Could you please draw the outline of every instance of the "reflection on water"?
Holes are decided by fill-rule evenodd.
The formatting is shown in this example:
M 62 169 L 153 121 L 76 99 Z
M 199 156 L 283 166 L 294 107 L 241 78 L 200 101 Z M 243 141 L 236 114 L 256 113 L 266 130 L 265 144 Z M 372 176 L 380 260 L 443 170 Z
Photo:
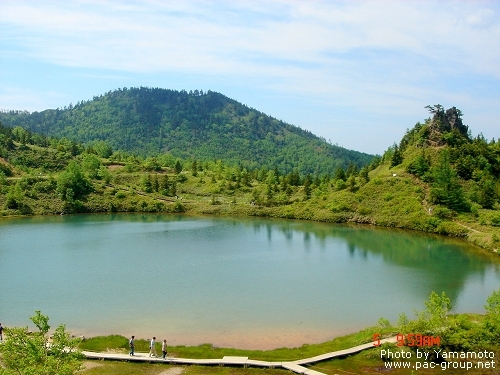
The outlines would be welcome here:
M 376 323 L 381 316 L 395 321 L 401 311 L 412 315 L 413 308 L 422 309 L 431 291 L 445 291 L 458 311 L 481 312 L 487 296 L 500 285 L 500 269 L 498 260 L 478 252 L 466 244 L 450 239 L 401 231 L 284 220 L 199 218 L 147 214 L 125 215 L 119 214 L 0 220 L 0 283 L 2 290 L 1 321 L 6 325 L 24 325 L 37 308 L 48 314 L 54 323 L 65 322 L 74 332 L 89 334 L 119 333 L 147 338 L 153 336 L 168 338 L 171 343 L 194 344 L 209 342 L 219 345 L 263 348 L 300 345 L 305 342 L 317 342 Z
M 300 233 L 304 242 L 304 251 L 312 247 L 325 251 L 329 243 L 326 239 L 339 238 L 344 240 L 351 258 L 361 261 L 371 261 L 370 255 L 376 255 L 381 256 L 385 263 L 391 263 L 408 269 L 408 274 L 419 273 L 419 280 L 413 280 L 407 276 L 395 281 L 400 282 L 413 283 L 417 282 L 426 284 L 430 290 L 446 292 L 452 301 L 458 302 L 460 293 L 469 278 L 479 279 L 485 281 L 487 271 L 491 269 L 497 274 L 500 269 L 500 263 L 497 255 L 487 254 L 459 240 L 442 236 L 423 234 L 399 230 L 391 230 L 361 226 L 353 226 L 333 225 L 321 223 L 282 221 L 272 221 L 265 223 L 251 223 L 257 230 L 264 225 L 268 231 L 272 228 L 282 233 L 288 241 L 292 241 L 294 231 Z M 482 307 L 469 307 L 477 311 Z

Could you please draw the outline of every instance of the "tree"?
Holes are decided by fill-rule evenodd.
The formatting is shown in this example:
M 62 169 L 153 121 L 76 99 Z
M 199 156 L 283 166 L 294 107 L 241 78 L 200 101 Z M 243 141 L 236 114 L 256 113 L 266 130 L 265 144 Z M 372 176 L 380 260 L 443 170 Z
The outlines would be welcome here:
M 350 192 L 354 192 L 357 188 L 356 184 L 356 180 L 354 176 L 355 175 L 351 175 L 347 180 L 346 184 Z
M 176 174 L 180 174 L 182 172 L 183 168 L 183 167 L 179 160 L 177 160 L 174 167 L 174 171 Z
M 12 129 L 12 134 L 17 141 L 23 145 L 24 145 L 27 143 L 28 139 L 28 132 L 24 129 L 18 126 L 17 126 Z
M 451 301 L 444 292 L 440 295 L 433 291 L 432 291 L 429 298 L 425 303 L 426 309 L 422 311 L 414 311 L 418 319 L 411 321 L 409 321 L 405 314 L 400 314 L 399 321 L 399 327 L 402 333 L 407 333 L 417 332 L 419 333 L 429 335 L 440 334 L 442 335 L 450 325 L 448 319 L 448 314 L 452 307 Z
M 141 177 L 141 185 L 144 192 L 148 193 L 152 193 L 153 191 L 153 185 L 152 181 L 151 176 L 150 174 L 146 174 Z
M 2 186 L 7 186 L 7 179 L 5 174 L 0 168 L 0 191 L 2 191 Z
M 177 186 L 176 181 L 172 181 L 174 182 L 170 185 L 170 194 L 168 195 L 172 196 L 176 196 L 177 194 Z
M 350 177 L 351 175 L 353 176 L 357 176 L 359 172 L 358 169 L 358 168 L 353 162 L 349 162 L 349 164 L 345 173 L 346 177 Z
M 79 197 L 88 193 L 92 190 L 92 186 L 90 182 L 86 177 L 82 171 L 82 167 L 72 160 L 68 165 L 65 171 L 60 174 L 57 183 L 57 190 L 63 199 L 67 201 L 71 201 L 75 198 Z
M 147 171 L 160 171 L 161 169 L 160 163 L 156 157 L 148 157 L 150 158 L 146 158 L 142 164 L 143 168 Z
M 494 177 L 488 174 L 483 174 L 482 178 L 477 184 L 476 192 L 477 197 L 477 201 L 483 208 L 492 209 L 497 199 L 496 189 Z
M 266 194 L 267 202 L 268 204 L 272 204 L 274 196 L 274 190 L 272 185 L 271 184 L 267 184 Z
M 464 179 L 467 180 L 471 179 L 476 165 L 476 161 L 474 157 L 470 155 L 460 155 L 456 161 L 455 165 L 458 175 Z
M 104 158 L 108 158 L 112 155 L 113 151 L 110 145 L 105 141 L 100 140 L 94 143 L 93 146 L 94 151 L 101 157 Z
M 426 308 L 427 306 L 426 315 L 431 326 L 431 327 L 438 330 L 446 325 L 446 321 L 448 313 L 452 309 L 451 301 L 446 295 L 443 291 L 440 297 L 436 292 L 432 291 L 428 301 L 425 302 Z
M 85 154 L 83 157 L 82 163 L 81 163 L 83 170 L 87 173 L 89 177 L 93 179 L 98 178 L 99 170 L 101 166 L 101 161 L 98 157 L 93 154 Z
M 300 177 L 299 173 L 295 170 L 294 170 L 287 175 L 288 183 L 292 186 L 299 186 L 300 184 Z
M 500 288 L 492 293 L 488 298 L 486 302 L 485 308 L 486 312 L 486 317 L 484 322 L 484 326 L 492 343 L 498 343 L 500 339 Z
M 193 177 L 197 177 L 198 173 L 197 175 L 198 169 L 198 165 L 196 159 L 192 162 L 191 168 L 192 174 Z
M 158 176 L 156 173 L 153 177 L 152 182 L 152 189 L 154 192 L 158 192 L 159 190 L 159 183 Z
M 431 189 L 431 198 L 434 203 L 441 203 L 452 209 L 459 211 L 466 211 L 470 209 L 470 205 L 465 199 L 462 187 L 459 184 L 456 172 L 451 168 L 449 150 L 444 150 L 441 154 L 439 163 L 433 170 L 434 182 Z
M 391 160 L 391 167 L 397 166 L 403 162 L 403 156 L 400 148 L 396 145 L 393 146 L 394 150 Z
M 365 181 L 363 182 L 368 183 L 370 179 L 368 174 L 369 170 L 367 166 L 364 166 L 366 167 L 361 168 L 360 173 L 360 177 Z
M 428 109 L 430 113 L 434 114 L 439 113 L 444 113 L 444 108 L 442 105 L 438 104 L 437 104 L 433 106 L 432 105 L 428 105 L 424 107 Z
M 36 311 L 34 316 L 30 318 L 39 331 L 34 333 L 29 333 L 27 327 L 20 328 L 16 327 L 12 328 L 5 328 L 5 335 L 6 339 L 0 347 L 1 358 L 0 375 L 29 375 L 33 374 L 54 375 L 72 375 L 81 369 L 82 356 L 76 348 L 80 339 L 72 339 L 63 324 L 58 326 L 52 336 L 51 342 L 49 344 L 49 331 L 50 327 L 48 323 L 49 318 Z
M 276 171 L 270 170 L 267 175 L 266 182 L 267 185 L 271 185 L 271 186 L 277 183 L 277 176 L 275 172 Z
M 9 188 L 7 193 L 6 196 L 6 205 L 5 203 L 6 208 L 11 209 L 17 209 L 22 207 L 25 196 L 24 192 L 22 190 L 20 183 L 18 182 L 13 186 Z
M 345 181 L 346 179 L 346 175 L 343 168 L 341 167 L 339 167 L 335 170 L 334 175 L 334 180 L 341 180 Z
M 169 191 L 169 185 L 170 187 L 169 179 L 167 174 L 164 174 L 161 179 L 159 185 L 159 192 L 163 195 L 168 195 Z
M 310 175 L 309 174 L 305 177 L 304 184 L 304 188 L 305 200 L 307 200 L 310 198 L 311 194 L 311 190 L 312 179 Z
M 429 158 L 426 157 L 424 153 L 421 154 L 423 155 L 420 155 L 412 162 L 407 166 L 406 171 L 412 174 L 421 178 L 423 178 L 425 174 L 429 171 L 430 167 L 430 162 Z

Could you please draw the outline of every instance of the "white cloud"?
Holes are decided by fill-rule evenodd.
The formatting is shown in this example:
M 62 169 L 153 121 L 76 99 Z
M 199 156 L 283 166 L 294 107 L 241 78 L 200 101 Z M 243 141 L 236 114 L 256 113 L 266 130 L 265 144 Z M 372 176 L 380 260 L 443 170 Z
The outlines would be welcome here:
M 66 98 L 58 92 L 50 91 L 41 92 L 34 90 L 17 87 L 2 87 L 0 94 L 0 100 L 1 106 L 0 110 L 9 110 L 15 108 L 22 108 L 22 110 L 33 111 L 38 110 L 41 108 L 49 108 L 51 103 L 55 101 L 59 101 Z M 23 103 L 23 107 L 19 107 L 18 103 Z
M 13 29 L 9 34 L 25 48 L 25 52 L 48 60 L 56 64 L 102 68 L 116 68 L 132 71 L 205 68 L 217 72 L 258 70 L 261 75 L 278 60 L 323 65 L 335 62 L 328 54 L 340 56 L 351 51 L 368 50 L 405 52 L 439 62 L 446 56 L 456 59 L 461 54 L 461 66 L 500 75 L 498 70 L 500 34 L 498 27 L 492 24 L 494 11 L 481 9 L 473 14 L 464 13 L 469 9 L 450 10 L 445 3 L 383 2 L 354 2 L 350 3 L 304 2 L 241 3 L 236 11 L 225 2 L 183 2 L 181 6 L 176 2 L 135 2 L 124 5 L 116 2 L 82 2 L 77 3 L 57 2 L 45 2 L 43 6 L 32 2 L 8 3 L 4 5 L 0 21 Z M 488 19 L 491 27 L 483 30 L 473 26 L 484 23 Z M 247 11 L 255 17 L 262 17 L 261 22 L 245 15 Z M 482 55 L 483 64 L 477 65 L 477 55 Z M 490 54 L 481 49 L 485 44 L 489 45 Z M 277 10 L 285 13 L 279 17 L 272 17 Z
M 132 74 L 153 75 L 197 75 L 210 85 L 222 80 L 238 82 L 242 87 L 296 97 L 296 102 L 312 103 L 330 114 L 332 109 L 349 108 L 355 115 L 362 114 L 368 123 L 381 116 L 399 116 L 405 113 L 413 115 L 425 105 L 437 102 L 455 104 L 479 102 L 477 83 L 478 77 L 493 82 L 500 80 L 500 27 L 499 6 L 497 2 L 429 1 L 273 1 L 168 1 L 152 0 L 119 2 L 95 0 L 65 1 L 12 1 L 0 0 L 2 7 L 0 14 L 0 53 L 5 57 L 14 56 L 58 66 L 95 70 L 94 75 L 116 77 Z M 499 93 L 488 86 L 483 94 L 499 106 Z M 319 116 L 310 115 L 310 123 L 301 123 L 302 127 L 311 127 L 319 123 L 327 125 Z M 270 114 L 283 118 L 287 117 L 282 112 L 269 110 Z

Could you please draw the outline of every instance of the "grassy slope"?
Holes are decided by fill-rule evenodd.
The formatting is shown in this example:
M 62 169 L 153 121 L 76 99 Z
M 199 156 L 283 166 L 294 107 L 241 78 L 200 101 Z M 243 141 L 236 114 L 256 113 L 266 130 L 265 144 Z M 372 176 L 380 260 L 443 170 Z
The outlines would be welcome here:
M 222 172 L 214 167 L 200 171 L 196 177 L 187 171 L 181 172 L 184 182 L 177 181 L 177 194 L 183 200 L 157 193 L 145 193 L 141 181 L 146 172 L 141 171 L 138 165 L 134 172 L 121 165 L 113 164 L 107 165 L 112 177 L 108 184 L 100 180 L 93 180 L 94 191 L 82 199 L 82 212 L 113 212 L 132 211 L 155 212 L 175 212 L 184 211 L 191 214 L 255 216 L 310 220 L 337 223 L 357 223 L 422 231 L 459 237 L 490 251 L 498 253 L 500 233 L 500 227 L 492 225 L 493 216 L 498 215 L 498 210 L 479 209 L 476 213 L 466 213 L 442 216 L 436 206 L 429 204 L 430 189 L 428 184 L 405 172 L 405 164 L 391 169 L 387 161 L 369 173 L 370 180 L 367 184 L 360 177 L 356 177 L 356 187 L 351 191 L 347 188 L 338 190 L 334 181 L 313 185 L 310 198 L 306 200 L 303 186 L 292 187 L 287 197 L 278 184 L 274 186 L 271 199 L 267 194 L 268 187 L 265 181 L 251 180 L 246 186 L 234 181 L 232 169 L 228 167 Z M 23 188 L 23 201 L 28 208 L 25 212 L 6 208 L 6 186 L 0 194 L 0 215 L 7 216 L 22 214 L 58 214 L 64 210 L 65 203 L 56 193 L 58 172 L 44 173 L 14 168 L 14 176 L 7 179 L 10 186 L 20 183 Z M 180 180 L 171 168 L 163 168 L 160 172 L 150 174 L 160 178 L 166 173 L 171 181 Z M 29 151 L 36 151 L 36 146 L 29 146 Z M 50 156 L 52 151 L 46 150 L 44 154 Z M 258 204 L 249 204 L 256 200 Z

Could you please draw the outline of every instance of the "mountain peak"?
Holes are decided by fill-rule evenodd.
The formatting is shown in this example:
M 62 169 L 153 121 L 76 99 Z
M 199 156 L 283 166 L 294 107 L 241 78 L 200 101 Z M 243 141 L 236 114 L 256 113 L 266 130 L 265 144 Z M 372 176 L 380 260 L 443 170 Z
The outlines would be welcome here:
M 433 115 L 433 116 L 428 125 L 429 135 L 429 141 L 437 145 L 444 144 L 443 135 L 454 131 L 467 138 L 469 129 L 468 126 L 464 125 L 462 121 L 462 112 L 454 106 L 446 110 L 440 105 L 438 104 L 433 106 L 430 105 L 426 106 Z

